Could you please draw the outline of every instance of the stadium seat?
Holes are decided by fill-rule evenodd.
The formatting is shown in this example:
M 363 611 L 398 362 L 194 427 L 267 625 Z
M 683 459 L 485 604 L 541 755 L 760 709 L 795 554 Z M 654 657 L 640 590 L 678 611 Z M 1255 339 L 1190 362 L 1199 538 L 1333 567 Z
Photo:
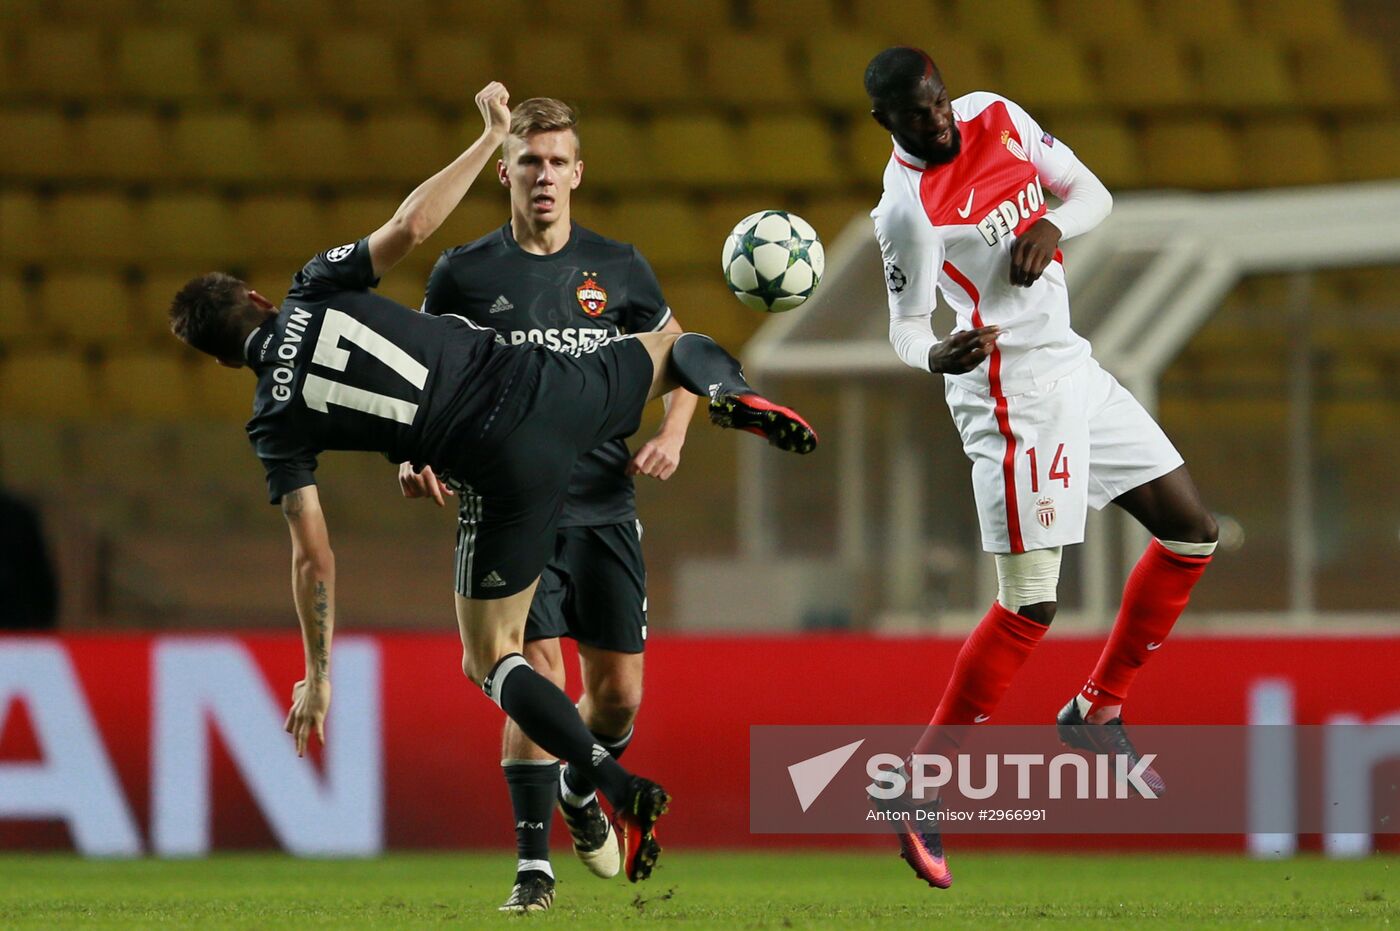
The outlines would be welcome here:
M 152 109 L 137 109 L 99 110 L 86 113 L 80 120 L 78 127 L 80 157 L 88 174 L 100 180 L 133 183 L 149 182 L 168 177 L 171 143 L 168 130 Z
M 526 0 L 441 0 L 439 7 L 444 32 L 458 32 L 476 35 L 506 35 L 518 30 L 523 23 L 534 23 L 538 17 L 535 8 Z
M 1221 121 L 1208 119 L 1164 119 L 1149 123 L 1143 130 L 1140 147 L 1143 158 L 1144 182 L 1150 186 L 1195 189 L 1237 188 L 1241 182 L 1241 162 L 1235 138 Z
M 191 371 L 190 387 L 193 412 L 197 418 L 219 421 L 246 422 L 252 414 L 255 381 L 242 371 L 234 371 L 199 359 Z
M 353 138 L 349 124 L 337 112 L 327 110 L 288 109 L 274 112 L 262 130 L 260 141 L 262 148 L 261 160 L 271 180 L 326 184 L 364 177 L 368 171 L 357 139 Z
M 28 108 L 8 108 L 0 110 L 0 173 L 13 177 L 32 180 L 70 179 L 82 174 L 85 170 L 78 153 L 76 125 L 55 107 Z
M 305 253 L 302 262 L 318 251 L 368 235 L 391 218 L 402 201 L 402 197 L 389 194 L 352 194 L 346 193 L 336 198 L 330 205 L 322 242 L 314 244 Z M 457 210 L 465 210 L 475 198 L 476 191 L 471 191 L 459 206 Z M 289 278 L 296 268 L 287 268 L 283 274 Z M 432 248 L 438 247 L 438 237 L 434 237 Z
M 878 202 L 878 191 L 863 195 L 830 195 L 815 197 L 803 204 L 798 213 L 814 226 L 825 245 L 829 256 L 832 245 L 850 223 L 858 218 L 873 230 L 869 215 Z
M 731 4 L 712 0 L 641 0 L 642 21 L 648 28 L 694 35 L 706 35 L 727 30 L 734 26 Z
M 173 338 L 169 331 L 168 310 L 174 296 L 191 278 L 200 273 L 202 269 L 173 269 L 164 271 L 147 272 L 137 285 L 133 316 L 133 325 L 138 338 L 149 345 L 165 348 L 173 345 L 167 342 Z M 270 292 L 263 291 L 269 298 L 276 300 Z M 252 283 L 253 288 L 262 289 L 258 283 Z
M 48 334 L 38 311 L 38 303 L 25 283 L 19 275 L 0 269 L 0 349 L 13 352 L 16 347 L 29 347 L 42 340 Z
M 615 116 L 583 116 L 579 127 L 582 158 L 584 162 L 584 186 L 590 190 L 595 186 L 624 188 L 632 185 L 649 183 L 662 174 L 658 153 L 649 144 L 645 131 L 636 120 Z
M 314 253 L 331 245 L 327 239 L 327 212 L 324 204 L 306 195 L 267 194 L 249 197 L 237 204 L 234 210 L 237 236 L 243 244 L 242 252 L 251 256 L 254 261 L 282 261 L 288 266 L 288 275 Z
M 863 74 L 868 62 L 888 44 L 883 37 L 871 34 L 838 33 L 834 34 L 814 34 L 805 41 L 802 48 L 804 88 L 814 101 L 825 107 L 852 113 L 865 113 L 869 108 L 869 99 L 863 87 Z
M 571 102 L 585 105 L 608 102 L 613 99 L 615 87 L 608 79 L 599 55 L 588 54 L 577 32 L 548 32 L 533 29 L 516 33 L 510 44 L 514 63 L 513 74 L 507 84 L 515 101 L 537 96 L 565 97 Z M 593 5 L 602 8 L 607 4 Z
M 709 99 L 748 110 L 795 103 L 799 96 L 790 62 L 790 49 L 787 42 L 778 38 L 738 33 L 723 33 L 705 36 L 702 71 L 705 91 Z
M 794 114 L 751 118 L 739 135 L 739 151 L 744 153 L 744 181 L 788 190 L 809 189 L 832 186 L 839 177 L 833 149 L 833 134 L 825 119 Z
M 1341 39 L 1348 33 L 1340 0 L 1245 0 L 1247 18 L 1251 32 L 1294 42 L 1309 42 Z
M 1243 20 L 1236 0 L 1150 0 L 1150 13 L 1153 26 L 1171 36 L 1191 40 L 1220 41 L 1239 36 L 1243 31 Z
M 644 106 L 656 106 L 701 100 L 701 92 L 696 77 L 694 51 L 681 34 L 659 33 L 623 33 L 617 37 L 616 46 L 601 63 L 616 99 Z
M 717 259 L 719 246 L 712 248 L 702 240 L 694 206 L 679 199 L 624 200 L 613 212 L 610 225 L 613 231 L 610 235 L 624 241 L 636 243 L 657 270 L 711 265 Z
M 1228 109 L 1245 110 L 1282 107 L 1292 102 L 1294 93 L 1280 50 L 1271 40 L 1254 37 L 1239 37 L 1226 41 L 1219 40 L 1203 42 L 1198 46 L 1200 99 L 1205 105 Z
M 141 18 L 143 0 L 103 0 L 95 3 L 90 0 L 48 0 L 43 4 L 46 17 L 56 22 L 91 25 L 122 26 Z
M 1335 149 L 1337 153 L 1339 173 L 1343 181 L 1392 180 L 1400 176 L 1400 120 L 1392 117 L 1387 119 L 1359 118 L 1343 122 L 1338 128 Z
M 471 140 L 449 136 L 442 124 L 432 113 L 397 107 L 390 110 L 371 112 L 355 129 L 356 153 L 370 178 L 405 186 L 404 193 L 423 180 L 435 173 L 466 148 Z M 480 119 L 477 115 L 477 135 L 480 131 Z
M 205 194 L 156 193 L 140 209 L 142 254 L 148 261 L 171 263 L 177 262 L 204 265 L 230 265 L 247 256 L 250 250 L 235 236 L 231 209 L 221 198 Z
M 345 18 L 339 0 L 247 0 L 248 15 L 254 23 L 287 28 L 320 30 L 330 25 L 342 23 Z
M 268 31 L 244 27 L 235 29 L 219 37 L 214 55 L 217 65 L 217 87 L 241 100 L 284 104 L 306 98 L 309 89 L 304 69 L 303 45 L 295 36 L 288 32 Z
M 399 71 L 399 52 L 392 40 L 376 32 L 331 32 L 317 37 L 311 44 L 310 62 L 314 81 L 322 96 L 350 103 L 386 102 L 402 97 L 404 90 Z
M 86 261 L 131 261 L 144 258 L 143 244 L 138 235 L 133 209 L 125 195 L 108 191 L 99 193 L 66 193 L 55 196 L 44 211 L 41 226 L 47 230 L 49 239 L 47 258 Z
M 152 22 L 195 26 L 207 29 L 211 27 L 226 28 L 241 26 L 245 10 L 242 0 L 200 0 L 196 4 L 185 0 L 145 0 L 147 18 Z
M 890 160 L 893 148 L 891 137 L 872 121 L 860 121 L 848 128 L 847 139 L 847 152 L 850 181 L 874 191 L 880 191 L 885 170 Z
M 948 32 L 951 24 L 936 0 L 862 0 L 851 5 L 851 15 L 857 28 L 868 33 L 880 36 L 885 46 L 906 44 L 924 48 L 936 60 L 941 36 Z
M 1347 38 L 1323 42 L 1309 42 L 1298 45 L 1296 50 L 1297 78 L 1300 87 L 1304 88 L 1308 105 L 1325 110 L 1347 110 L 1394 106 L 1396 94 L 1389 64 L 1377 43 L 1365 39 Z
M 764 35 L 782 35 L 796 38 L 811 35 L 829 34 L 839 31 L 835 5 L 831 0 L 764 0 L 747 5 L 751 28 Z
M 38 351 L 8 354 L 0 365 L 0 410 L 13 417 L 38 417 L 57 419 L 87 419 L 93 415 L 93 406 L 99 395 L 95 388 L 89 367 L 79 355 L 61 350 L 36 350 Z
M 1245 170 L 1244 181 L 1247 185 L 1263 187 L 1328 183 L 1336 180 L 1337 167 L 1330 151 L 1327 138 L 1315 120 L 1302 117 L 1265 117 L 1248 122 L 1242 129 L 1239 137 L 1242 150 L 1247 155 L 1242 164 Z
M 171 152 L 173 176 L 177 179 L 222 182 L 254 181 L 265 175 L 260 160 L 259 130 L 246 114 L 235 110 L 184 112 L 173 127 Z
M 37 197 L 25 190 L 0 187 L 0 256 L 8 262 L 27 262 L 48 257 L 52 248 L 47 232 L 46 211 L 42 212 Z
M 1045 10 L 1040 0 L 998 0 L 994 7 L 978 0 L 952 0 L 951 5 L 958 31 L 970 36 L 1003 44 L 1009 50 L 1023 50 L 1031 44 L 1051 36 L 1051 31 L 1045 16 Z
M 46 327 L 50 332 L 64 336 L 73 342 L 84 345 L 117 344 L 135 341 L 138 337 L 131 318 L 132 288 L 120 274 L 85 270 L 55 270 L 48 273 L 39 287 L 39 308 Z
M 1031 43 L 1003 46 L 1002 63 L 1002 85 L 1005 95 L 1020 104 L 1038 118 L 1040 113 L 1074 111 L 1096 103 L 1096 96 L 1087 71 L 1085 54 L 1081 47 L 1073 41 L 1046 35 Z
M 337 15 L 346 17 L 358 28 L 376 32 L 400 32 L 417 41 L 431 33 L 438 25 L 435 19 L 432 0 L 395 0 L 391 3 L 386 3 L 381 0 L 342 0 L 337 5 Z
M 141 420 L 172 421 L 189 417 L 197 408 L 194 389 L 193 367 L 183 354 L 147 351 L 115 354 L 107 357 L 99 369 L 98 380 L 102 390 L 102 409 L 108 416 Z
M 473 104 L 475 93 L 500 72 L 500 57 L 496 44 L 476 35 L 434 34 L 423 36 L 409 43 L 409 49 L 413 57 L 411 72 L 413 89 L 419 94 L 430 101 L 466 106 Z
M 612 35 L 632 24 L 633 18 L 628 3 L 580 3 L 575 0 L 532 0 L 530 15 L 534 25 L 548 24 L 549 28 L 566 30 L 578 37 L 604 35 Z M 580 52 L 589 57 L 583 43 L 577 38 Z M 542 62 L 549 59 L 541 57 Z
M 69 28 L 44 26 L 28 29 L 22 35 L 18 74 L 23 88 L 42 98 L 59 98 L 85 101 L 101 97 L 110 91 L 107 44 L 99 31 L 93 28 Z
M 928 49 L 939 69 L 951 96 L 955 98 L 974 91 L 1002 92 L 1002 74 L 992 63 L 987 51 L 977 40 L 962 35 L 947 35 L 939 39 L 936 49 Z
M 1149 32 L 1146 13 L 1139 0 L 1055 0 L 1054 9 L 1057 24 L 1065 33 L 1083 39 L 1129 42 L 1137 42 Z
M 654 121 L 649 130 L 650 144 L 647 148 L 657 160 L 657 173 L 663 179 L 684 184 L 728 186 L 745 177 L 738 155 L 739 150 L 735 131 L 729 123 L 717 116 L 710 115 L 684 116 L 662 116 Z
M 206 96 L 209 90 L 205 69 L 206 55 L 199 36 L 192 30 L 165 28 L 129 27 L 122 30 L 117 39 L 116 58 L 116 72 L 120 88 L 124 94 L 141 99 L 182 101 Z
M 1057 117 L 1043 126 L 1058 139 L 1070 147 L 1085 165 L 1111 189 L 1139 188 L 1143 183 L 1142 163 L 1133 134 L 1121 120 L 1093 116 L 1080 118 L 1072 117 Z
M 1100 45 L 1098 53 L 1099 86 L 1105 103 L 1120 110 L 1139 111 L 1193 106 L 1198 103 L 1198 97 L 1178 42 L 1171 37 L 1155 34 L 1137 38 L 1131 43 L 1105 42 Z

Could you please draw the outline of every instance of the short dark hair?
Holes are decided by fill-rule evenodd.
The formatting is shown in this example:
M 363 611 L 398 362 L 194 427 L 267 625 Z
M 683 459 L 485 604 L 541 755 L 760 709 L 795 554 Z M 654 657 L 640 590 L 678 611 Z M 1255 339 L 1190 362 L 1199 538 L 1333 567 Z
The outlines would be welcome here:
M 873 102 L 896 100 L 906 96 L 922 81 L 939 75 L 938 68 L 929 55 L 921 49 L 907 46 L 896 46 L 878 53 L 868 64 L 864 77 L 865 90 Z
M 175 294 L 169 309 L 170 331 L 189 346 L 225 361 L 244 362 L 242 341 L 246 335 L 246 324 L 258 320 L 259 308 L 250 300 L 248 287 L 242 280 L 221 272 L 213 272 L 190 280 Z

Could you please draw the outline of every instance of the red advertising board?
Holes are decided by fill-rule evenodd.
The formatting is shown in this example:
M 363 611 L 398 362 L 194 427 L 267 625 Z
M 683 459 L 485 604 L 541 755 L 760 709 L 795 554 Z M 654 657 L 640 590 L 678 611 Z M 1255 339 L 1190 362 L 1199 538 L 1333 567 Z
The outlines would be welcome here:
M 458 640 L 451 634 L 341 635 L 336 644 L 334 701 L 326 749 L 299 761 L 280 725 L 302 661 L 299 637 L 288 635 L 0 637 L 0 849 L 74 847 L 96 855 L 199 854 L 214 849 L 279 846 L 301 853 L 366 855 L 388 848 L 508 847 L 513 823 L 498 764 L 501 712 L 462 676 Z M 759 724 L 920 724 L 930 715 L 960 644 L 949 638 L 807 635 L 776 637 L 659 637 L 648 644 L 645 701 L 626 766 L 664 782 L 676 798 L 663 829 L 668 845 L 721 847 L 810 844 L 871 846 L 881 837 L 752 836 L 748 808 L 749 726 Z M 1400 721 L 1400 637 L 1181 637 L 1170 639 L 1138 679 L 1128 716 L 1137 723 L 1167 724 L 1285 723 Z M 1102 639 L 1051 634 L 1019 675 L 993 723 L 1047 725 L 1094 665 Z M 1241 848 L 1241 836 L 1207 838 L 1154 837 L 1148 843 Z M 1065 839 L 1019 837 L 1017 846 L 1064 844 Z M 978 837 L 968 844 L 983 847 L 999 839 Z M 1375 845 L 1394 848 L 1394 834 Z M 1132 838 L 1102 841 L 1121 847 Z

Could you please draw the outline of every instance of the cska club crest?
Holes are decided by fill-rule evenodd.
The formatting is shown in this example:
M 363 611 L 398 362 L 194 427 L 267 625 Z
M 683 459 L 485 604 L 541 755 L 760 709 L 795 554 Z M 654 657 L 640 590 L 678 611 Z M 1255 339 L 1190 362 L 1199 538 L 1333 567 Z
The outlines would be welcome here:
M 1052 527 L 1056 518 L 1056 512 L 1053 499 L 1048 497 L 1044 497 L 1037 500 L 1036 505 L 1036 516 L 1038 521 L 1044 528 L 1048 529 Z
M 1001 140 L 1011 154 L 1022 161 L 1029 161 L 1028 157 L 1024 149 L 1016 139 L 1011 138 L 1011 134 L 1009 130 L 1003 130 L 1001 133 Z
M 584 271 L 584 281 L 578 287 L 576 291 L 576 297 L 584 313 L 591 317 L 600 316 L 606 308 L 608 299 L 607 291 L 596 280 L 595 273 Z

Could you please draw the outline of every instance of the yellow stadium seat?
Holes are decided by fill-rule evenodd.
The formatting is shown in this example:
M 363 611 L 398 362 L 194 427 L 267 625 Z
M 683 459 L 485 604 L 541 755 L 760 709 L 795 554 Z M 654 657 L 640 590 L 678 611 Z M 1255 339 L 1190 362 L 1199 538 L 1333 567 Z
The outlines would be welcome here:
M 157 193 L 141 206 L 139 212 L 142 228 L 142 251 L 148 261 L 209 266 L 193 270 L 199 271 L 222 265 L 233 264 L 247 256 L 250 250 L 234 234 L 232 212 L 226 202 L 215 196 L 204 194 Z
M 47 334 L 38 310 L 37 302 L 20 276 L 0 269 L 0 347 L 11 352 L 18 346 L 32 345 Z
M 196 4 L 185 0 L 145 0 L 148 21 L 160 23 L 175 23 L 200 27 L 207 29 L 212 26 L 223 27 L 237 27 L 245 16 L 242 0 L 200 0 Z
M 260 141 L 262 149 L 261 160 L 271 179 L 325 184 L 365 177 L 367 169 L 357 143 L 346 120 L 332 110 L 291 109 L 275 111 L 261 131 Z
M 1084 51 L 1076 42 L 1047 35 L 1039 38 L 1033 43 L 1002 47 L 1002 83 L 1005 95 L 1030 111 L 1033 116 L 1046 111 L 1078 110 L 1096 103 L 1096 95 L 1088 73 Z
M 394 0 L 390 4 L 379 0 L 342 0 L 337 5 L 337 15 L 347 16 L 357 27 L 375 31 L 395 31 L 407 34 L 417 40 L 437 27 L 431 0 Z
M 657 270 L 699 265 L 708 266 L 717 259 L 718 245 L 713 249 L 702 239 L 694 206 L 679 199 L 625 200 L 612 213 L 609 236 L 628 242 L 634 242 Z
M 657 173 L 663 179 L 684 184 L 727 186 L 744 180 L 743 166 L 738 156 L 737 136 L 733 127 L 718 116 L 708 115 L 686 116 L 675 115 L 657 118 L 649 129 L 650 144 L 645 148 L 657 160 Z
M 171 144 L 168 131 L 154 111 L 149 109 L 95 110 L 83 115 L 78 128 L 80 154 L 87 172 L 99 179 L 122 182 L 149 182 L 168 177 Z
M 830 108 L 855 113 L 863 113 L 869 109 L 869 99 L 864 89 L 863 80 L 864 70 L 871 59 L 888 45 L 887 41 L 878 35 L 842 33 L 811 36 L 803 45 L 804 72 L 804 88 L 817 103 Z
M 610 101 L 614 96 L 614 87 L 607 78 L 601 55 L 589 53 L 577 32 L 546 32 L 534 29 L 516 34 L 511 43 L 513 66 L 511 76 L 505 79 L 515 101 L 538 96 L 564 97 L 572 103 L 587 104 Z
M 317 36 L 311 46 L 311 68 L 317 87 L 322 95 L 338 100 L 356 103 L 388 101 L 403 97 L 404 91 L 399 72 L 399 52 L 392 40 L 376 32 L 332 32 Z
M 170 346 L 167 341 L 174 339 L 169 330 L 168 310 L 175 294 L 192 278 L 205 270 L 196 268 L 147 272 L 137 286 L 133 318 L 133 324 L 137 333 L 149 344 L 162 347 Z
M 260 178 L 264 174 L 260 159 L 259 130 L 245 113 L 232 110 L 185 112 L 174 125 L 171 150 L 173 176 L 181 180 L 204 180 L 221 182 L 250 181 Z
M 248 0 L 247 7 L 250 18 L 256 23 L 300 29 L 314 29 L 341 22 L 345 18 L 338 0 Z
M 1153 25 L 1169 35 L 1188 40 L 1222 40 L 1238 36 L 1243 32 L 1243 20 L 1236 0 L 1150 0 L 1150 12 Z
M 125 94 L 144 99 L 167 100 L 185 100 L 208 95 L 208 85 L 205 69 L 206 56 L 199 35 L 190 29 L 128 27 L 118 35 L 116 54 L 116 70 L 120 88 Z
M 861 121 L 849 128 L 847 140 L 847 152 L 850 180 L 876 191 L 881 189 L 884 172 L 891 158 L 893 147 L 891 136 L 872 121 Z
M 1002 83 L 1002 73 L 993 66 L 986 50 L 977 41 L 964 36 L 950 36 L 939 39 L 936 48 L 926 49 L 937 65 L 951 97 L 956 98 L 974 91 L 989 91 L 1000 92 Z
M 933 0 L 862 0 L 851 5 L 851 13 L 855 26 L 862 31 L 882 37 L 885 46 L 904 44 L 923 48 L 932 55 L 938 38 L 948 31 L 951 24 L 938 3 Z
M 824 119 L 793 114 L 767 116 L 749 121 L 740 136 L 739 151 L 743 153 L 743 178 L 744 182 L 765 184 L 784 189 L 808 189 L 830 186 L 838 181 L 839 173 L 834 155 L 833 131 Z
M 1136 41 L 1149 32 L 1146 13 L 1139 0 L 1056 0 L 1054 7 L 1057 23 L 1062 30 L 1071 35 L 1086 39 L 1121 41 Z
M 25 262 L 47 257 L 51 248 L 38 201 L 34 195 L 25 190 L 0 188 L 0 256 L 8 261 Z
M 1260 118 L 1249 122 L 1241 130 L 1240 141 L 1244 157 L 1245 183 L 1262 187 L 1328 183 L 1336 180 L 1337 169 L 1326 138 L 1316 121 L 1300 117 Z
M 526 0 L 441 0 L 439 10 L 444 30 L 473 34 L 505 35 L 521 29 L 524 23 L 534 24 L 537 16 L 537 8 Z
M 449 137 L 440 121 L 432 114 L 420 111 L 395 108 L 389 111 L 374 111 L 358 126 L 355 135 L 357 152 L 370 177 L 407 185 L 405 192 L 443 167 L 469 143 Z
M 1294 42 L 1307 42 L 1342 39 L 1347 33 L 1346 21 L 1340 0 L 1245 0 L 1247 18 L 1252 32 Z
M 791 64 L 788 44 L 783 40 L 771 37 L 738 33 L 706 35 L 703 72 L 705 93 L 712 100 L 746 109 L 795 103 L 799 96 Z
M 298 38 L 291 33 L 240 27 L 218 37 L 214 57 L 218 71 L 216 83 L 219 88 L 241 100 L 257 102 L 287 103 L 305 98 L 309 90 L 304 68 L 304 48 Z
M 46 16 L 58 22 L 120 26 L 139 19 L 143 12 L 142 7 L 143 0 L 102 0 L 98 3 L 91 0 L 47 0 L 44 4 Z
M 114 354 L 105 359 L 99 370 L 98 381 L 102 388 L 102 410 L 111 417 L 144 420 L 171 421 L 186 418 L 196 410 L 192 365 L 182 355 L 148 351 Z M 245 382 L 252 381 L 244 374 Z
M 124 195 L 111 192 L 95 193 L 68 193 L 56 195 L 48 205 L 45 218 L 49 234 L 48 257 L 84 261 L 104 260 L 113 261 L 130 261 L 144 258 L 143 245 L 138 235 L 134 214 L 130 203 Z
M 1104 102 L 1120 110 L 1136 111 L 1189 106 L 1195 103 L 1198 97 L 1178 43 L 1171 37 L 1158 34 L 1138 38 L 1130 43 L 1108 42 L 1102 44 L 1098 56 L 1100 87 Z
M 1376 43 L 1365 39 L 1347 38 L 1322 43 L 1311 42 L 1298 45 L 1296 57 L 1299 86 L 1305 89 L 1305 99 L 1309 105 L 1324 109 L 1337 110 L 1393 106 L 1397 99 L 1388 61 Z
M 0 366 L 0 414 L 17 417 L 38 417 L 64 419 L 86 419 L 92 416 L 92 406 L 97 396 L 89 367 L 78 354 L 64 351 L 39 350 L 8 355 Z
M 1195 189 L 1217 189 L 1239 187 L 1242 178 L 1241 161 L 1235 137 L 1221 121 L 1208 119 L 1168 119 L 1151 122 L 1143 131 L 1140 148 L 1143 157 L 1144 181 L 1148 186 Z
M 835 5 L 831 0 L 761 0 L 761 2 L 751 3 L 748 8 L 752 27 L 757 31 L 767 35 L 785 35 L 795 37 L 836 32 L 838 27 Z
M 642 19 L 647 27 L 662 30 L 676 30 L 690 34 L 708 34 L 729 29 L 735 25 L 731 18 L 732 12 L 730 4 L 713 0 L 641 0 Z
M 254 392 L 254 381 L 245 371 L 233 371 L 210 362 L 206 364 L 196 364 L 191 371 L 190 387 L 193 412 L 200 419 L 244 423 L 252 416 Z
M 423 36 L 408 44 L 413 58 L 411 71 L 413 88 L 418 94 L 432 101 L 464 105 L 472 103 L 475 95 L 488 81 L 500 78 L 499 53 L 495 44 L 477 35 L 435 34 Z
M 67 28 L 46 26 L 27 30 L 23 35 L 19 72 L 23 87 L 39 96 L 86 100 L 100 97 L 110 92 L 107 44 L 99 31 L 92 28 Z
M 251 196 L 235 206 L 236 233 L 243 245 L 242 251 L 257 261 L 283 261 L 289 266 L 302 264 L 315 252 L 329 247 L 326 230 L 328 217 L 325 205 L 311 197 L 303 195 L 268 194 Z
M 618 36 L 616 45 L 601 63 L 614 98 L 638 105 L 663 105 L 701 100 L 694 62 L 694 52 L 682 34 L 654 33 L 629 33 Z
M 1392 118 L 1385 119 L 1361 118 L 1346 121 L 1337 129 L 1336 144 L 1339 174 L 1343 180 L 1353 181 L 1374 180 L 1393 180 L 1400 176 L 1400 119 Z
M 658 154 L 647 145 L 647 137 L 641 125 L 635 120 L 623 117 L 583 117 L 579 127 L 585 186 L 624 187 L 651 182 L 661 174 Z
M 533 0 L 531 7 L 533 16 L 537 17 L 537 24 L 548 24 L 550 28 L 569 30 L 579 37 L 580 51 L 584 51 L 588 42 L 581 37 L 604 35 L 626 28 L 633 19 L 627 3 L 580 3 L 575 0 Z
M 833 243 L 852 221 L 859 219 L 869 229 L 873 231 L 873 225 L 869 215 L 878 202 L 878 192 L 865 195 L 828 195 L 815 197 L 804 204 L 798 212 L 805 219 L 814 226 L 829 252 Z
M 1199 48 L 1201 102 L 1206 105 L 1229 109 L 1258 109 L 1284 106 L 1292 102 L 1294 93 L 1280 50 L 1271 40 L 1253 37 L 1201 43 Z
M 106 344 L 131 342 L 139 336 L 132 323 L 130 311 L 132 300 L 131 288 L 126 280 L 118 273 L 81 270 L 52 270 L 45 278 L 39 287 L 39 307 L 48 329 L 81 344 Z
M 1111 189 L 1140 187 L 1143 182 L 1142 163 L 1133 134 L 1121 120 L 1097 117 L 1076 118 L 1060 116 L 1044 127 L 1062 143 L 1069 146 L 1086 166 L 1092 171 Z
M 14 177 L 36 180 L 69 179 L 79 176 L 86 170 L 79 154 L 76 125 L 56 108 L 8 109 L 0 110 L 0 173 Z
M 1043 5 L 1037 0 L 998 0 L 994 5 L 977 0 L 951 0 L 954 17 L 960 31 L 968 35 L 997 42 L 1009 49 L 1022 49 L 1029 43 L 1025 40 L 1038 41 L 1047 37 L 1050 32 Z
M 395 195 L 345 194 L 336 198 L 330 206 L 324 238 L 325 242 L 307 250 L 305 258 L 309 258 L 313 253 L 334 245 L 358 239 L 369 234 L 387 222 L 394 214 L 403 198 Z M 478 192 L 473 189 L 459 206 L 458 211 L 468 208 Z M 433 248 L 438 246 L 439 237 L 434 237 Z M 288 276 L 297 269 L 287 269 Z

